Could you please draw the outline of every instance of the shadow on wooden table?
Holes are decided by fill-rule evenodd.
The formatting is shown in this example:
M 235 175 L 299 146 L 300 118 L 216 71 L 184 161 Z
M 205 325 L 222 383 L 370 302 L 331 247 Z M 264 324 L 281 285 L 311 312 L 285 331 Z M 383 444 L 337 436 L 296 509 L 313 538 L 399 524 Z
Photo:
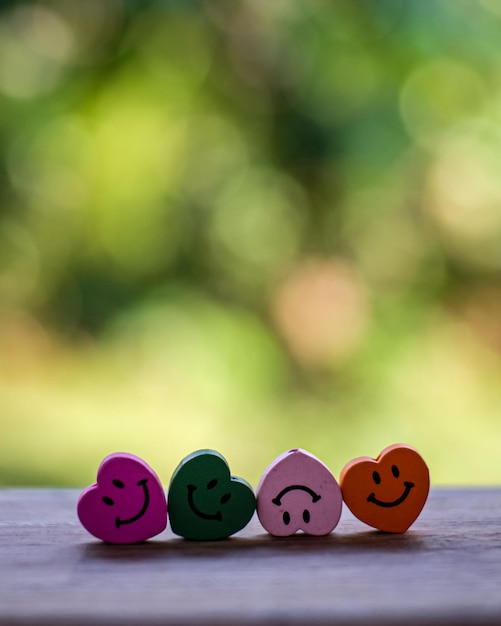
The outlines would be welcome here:
M 423 552 L 427 546 L 427 536 L 421 533 L 390 534 L 377 531 L 368 531 L 341 535 L 332 534 L 324 537 L 315 537 L 302 534 L 281 538 L 273 537 L 265 533 L 248 537 L 234 537 L 219 541 L 191 541 L 180 538 L 174 538 L 167 540 L 152 540 L 143 543 L 127 545 L 115 545 L 94 541 L 79 546 L 82 560 L 125 561 L 153 561 L 171 556 L 186 558 L 195 557 L 225 558 L 229 556 L 237 556 L 245 553 L 246 557 L 259 559 L 268 555 L 322 554 L 328 551 L 353 552 Z

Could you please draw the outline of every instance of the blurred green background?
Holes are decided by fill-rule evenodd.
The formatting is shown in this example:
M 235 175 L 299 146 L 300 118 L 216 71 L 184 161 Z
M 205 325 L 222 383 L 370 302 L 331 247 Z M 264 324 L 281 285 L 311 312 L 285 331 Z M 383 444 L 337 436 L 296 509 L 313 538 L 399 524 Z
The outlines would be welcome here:
M 501 483 L 501 3 L 497 0 L 356 0 L 52 0 L 17 2 L 0 1 L 0 485 L 83 485 L 93 481 L 98 463 L 107 454 L 125 449 L 149 461 L 166 484 L 180 459 L 197 448 L 214 447 L 227 457 L 233 471 L 255 484 L 269 461 L 289 447 L 304 447 L 321 458 L 337 476 L 345 463 L 356 455 L 376 456 L 384 446 L 401 441 L 415 446 L 429 463 L 434 484 Z

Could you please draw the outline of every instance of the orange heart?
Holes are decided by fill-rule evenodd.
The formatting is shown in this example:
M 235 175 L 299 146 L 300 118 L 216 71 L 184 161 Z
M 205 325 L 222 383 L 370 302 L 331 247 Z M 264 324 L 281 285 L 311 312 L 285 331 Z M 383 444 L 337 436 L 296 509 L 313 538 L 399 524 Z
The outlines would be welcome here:
M 341 472 L 340 483 L 344 502 L 355 516 L 366 524 L 383 531 L 397 533 L 405 532 L 418 517 L 427 499 L 430 484 L 429 471 L 423 459 L 414 448 L 401 444 L 395 444 L 383 450 L 377 459 L 362 457 L 354 459 L 347 463 Z

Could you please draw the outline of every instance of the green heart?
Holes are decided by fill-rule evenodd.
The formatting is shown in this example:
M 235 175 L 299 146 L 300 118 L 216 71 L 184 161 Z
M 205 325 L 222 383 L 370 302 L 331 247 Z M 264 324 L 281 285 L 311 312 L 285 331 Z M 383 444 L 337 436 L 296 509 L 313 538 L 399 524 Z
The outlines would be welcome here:
M 230 476 L 229 466 L 223 456 L 213 450 L 199 450 L 185 457 L 177 467 L 171 479 L 168 494 L 168 514 L 173 532 L 188 539 L 197 540 L 216 540 L 226 538 L 245 527 L 250 520 L 255 510 L 256 502 L 252 487 L 242 478 Z

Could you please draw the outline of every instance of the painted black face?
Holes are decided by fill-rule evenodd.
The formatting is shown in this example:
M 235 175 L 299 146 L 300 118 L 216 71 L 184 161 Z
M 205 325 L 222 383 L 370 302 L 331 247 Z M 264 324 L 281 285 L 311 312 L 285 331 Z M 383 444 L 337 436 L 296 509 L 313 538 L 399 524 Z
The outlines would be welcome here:
M 322 497 L 310 488 L 306 486 L 302 485 L 293 485 L 282 489 L 276 497 L 272 499 L 272 503 L 280 507 L 283 496 L 292 491 L 299 490 L 303 491 L 309 494 L 312 498 L 312 503 L 318 502 Z M 283 522 L 287 527 L 290 523 L 291 519 L 289 511 L 284 511 L 282 516 Z M 311 518 L 309 509 L 304 509 L 302 515 L 303 520 L 305 524 L 309 523 Z
M 403 481 L 404 490 L 398 498 L 392 501 L 384 501 L 376 498 L 374 491 L 367 497 L 367 501 L 374 504 L 379 507 L 390 508 L 397 506 L 403 503 L 407 498 L 415 484 L 409 481 Z M 380 473 L 375 470 L 372 475 L 373 482 L 377 485 L 380 485 L 382 481 Z M 392 475 L 397 480 L 400 476 L 400 472 L 397 465 L 392 465 L 391 470 Z
M 118 515 L 115 519 L 116 528 L 119 528 L 124 525 L 130 524 L 140 519 L 146 512 L 149 506 L 150 496 L 147 484 L 148 479 L 146 478 L 138 481 L 137 486 L 142 486 L 144 493 L 144 498 L 143 505 L 137 514 L 127 519 L 121 519 Z M 124 489 L 125 485 L 120 479 L 113 479 L 112 484 L 118 489 Z M 111 497 L 103 496 L 102 499 L 103 503 L 109 506 L 114 506 L 115 502 Z
M 188 494 L 188 504 L 193 513 L 199 517 L 206 520 L 216 520 L 220 522 L 222 521 L 222 514 L 220 509 L 212 513 L 202 511 L 195 503 L 194 492 L 197 491 L 197 486 L 192 484 L 187 484 Z M 217 487 L 218 483 L 218 479 L 214 478 L 206 484 L 206 491 L 210 491 Z M 222 505 L 226 504 L 231 498 L 231 493 L 225 492 L 219 499 L 219 504 Z M 199 499 L 206 500 L 206 496 L 202 495 Z M 213 506 L 213 499 L 208 503 Z

